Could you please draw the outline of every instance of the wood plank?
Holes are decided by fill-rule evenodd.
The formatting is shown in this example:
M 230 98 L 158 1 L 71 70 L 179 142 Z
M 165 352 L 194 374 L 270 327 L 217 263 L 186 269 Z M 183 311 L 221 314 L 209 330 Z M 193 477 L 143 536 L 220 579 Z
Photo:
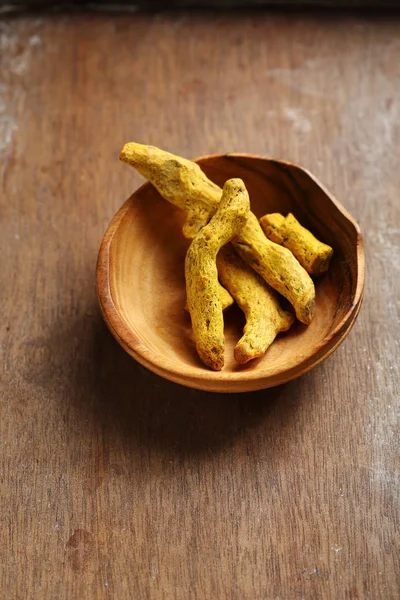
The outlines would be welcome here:
M 400 24 L 395 18 L 285 16 L 276 14 L 194 14 L 111 17 L 86 15 L 12 19 L 0 21 L 1 286 L 0 404 L 1 538 L 0 557 L 2 598 L 182 600 L 193 599 L 395 599 L 399 597 L 399 326 L 399 246 Z M 351 335 L 332 357 L 301 379 L 276 389 L 243 395 L 206 394 L 168 383 L 140 367 L 120 349 L 103 324 L 95 298 L 94 271 L 99 242 L 111 217 L 141 179 L 117 159 L 120 147 L 128 139 L 158 145 L 188 157 L 229 150 L 256 153 L 297 161 L 316 174 L 360 222 L 366 241 L 367 279 L 364 306 Z

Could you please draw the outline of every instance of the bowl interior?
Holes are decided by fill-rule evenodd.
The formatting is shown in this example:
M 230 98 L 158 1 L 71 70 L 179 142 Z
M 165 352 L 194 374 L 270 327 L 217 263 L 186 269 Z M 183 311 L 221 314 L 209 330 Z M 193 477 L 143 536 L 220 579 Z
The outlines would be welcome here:
M 225 313 L 225 366 L 221 372 L 215 373 L 204 367 L 196 353 L 189 316 L 184 309 L 185 299 L 184 259 L 189 243 L 181 233 L 184 217 L 183 213 L 163 199 L 151 185 L 147 184 L 134 193 L 114 219 L 108 244 L 108 276 L 113 315 L 104 314 L 110 326 L 127 351 L 149 368 L 173 380 L 199 387 L 207 387 L 204 381 L 220 383 L 207 385 L 212 389 L 221 389 L 222 382 L 229 382 L 233 390 L 235 381 L 247 381 L 247 388 L 268 387 L 292 378 L 301 366 L 307 364 L 307 370 L 333 349 L 336 337 L 346 325 L 346 317 L 354 306 L 358 285 L 357 242 L 359 233 L 355 224 L 310 175 L 299 167 L 278 161 L 238 155 L 204 157 L 198 161 L 208 176 L 221 186 L 230 177 L 242 177 L 249 192 L 252 210 L 259 217 L 269 212 L 291 212 L 321 240 L 330 244 L 335 252 L 329 272 L 316 280 L 316 315 L 309 327 L 297 322 L 287 333 L 279 335 L 264 357 L 240 367 L 233 358 L 233 349 L 241 334 L 245 319 L 236 305 Z M 103 313 L 108 312 L 103 301 Z

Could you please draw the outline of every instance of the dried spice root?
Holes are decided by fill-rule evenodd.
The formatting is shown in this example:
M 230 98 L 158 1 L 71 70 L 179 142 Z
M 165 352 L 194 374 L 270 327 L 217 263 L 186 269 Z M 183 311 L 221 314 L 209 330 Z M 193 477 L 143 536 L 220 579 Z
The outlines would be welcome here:
M 286 248 L 270 241 L 264 234 L 255 215 L 251 213 L 245 226 L 232 241 L 234 248 L 245 261 L 258 272 L 268 284 L 282 295 L 293 305 L 298 319 L 305 324 L 309 324 L 314 316 L 315 308 L 315 289 L 312 279 L 291 252 Z
M 235 347 L 234 356 L 238 363 L 244 364 L 255 358 L 263 356 L 278 334 L 283 331 L 287 331 L 294 321 L 294 315 L 280 307 L 279 300 L 277 293 L 235 253 L 231 245 L 227 245 L 222 248 L 218 254 L 217 259 L 218 272 L 221 280 L 230 290 L 240 308 L 245 314 L 246 322 L 243 332 L 244 334 Z
M 259 220 L 265 234 L 269 239 L 276 243 L 284 246 L 290 250 L 309 274 L 314 275 L 320 275 L 328 270 L 330 261 L 333 255 L 333 249 L 328 245 L 321 242 L 308 230 L 299 223 L 291 212 L 285 217 L 279 213 L 267 214 Z
M 197 352 L 204 363 L 214 370 L 218 371 L 222 369 L 224 362 L 224 327 L 222 307 L 219 291 L 218 274 L 216 260 L 219 250 L 232 239 L 245 224 L 250 211 L 249 195 L 241 179 L 232 179 L 225 182 L 220 203 L 215 214 L 207 225 L 196 235 L 187 252 L 185 263 L 185 268 L 187 303 L 191 317 Z
M 221 302 L 223 312 L 224 312 L 234 304 L 234 300 L 230 293 L 223 286 L 219 284 L 219 294 Z M 186 302 L 185 309 L 187 311 L 188 311 L 188 307 Z
M 133 143 L 127 143 L 120 153 L 121 160 L 133 166 L 152 183 L 164 198 L 187 212 L 187 220 L 183 229 L 184 236 L 191 238 L 207 223 L 218 207 L 221 192 L 221 188 L 208 179 L 197 164 L 154 147 Z M 258 272 L 266 282 L 289 300 L 295 308 L 297 318 L 304 323 L 309 324 L 314 314 L 315 304 L 315 292 L 314 285 L 309 275 L 290 251 L 266 238 L 255 215 L 251 212 L 247 224 L 233 242 L 235 248 L 246 262 Z
M 132 166 L 151 183 L 166 200 L 183 210 L 187 213 L 187 219 L 182 231 L 185 237 L 192 239 L 210 219 L 215 212 L 219 204 L 222 192 L 221 188 L 208 179 L 199 166 L 192 161 L 180 157 L 155 147 L 131 142 L 125 144 L 120 154 L 120 160 Z

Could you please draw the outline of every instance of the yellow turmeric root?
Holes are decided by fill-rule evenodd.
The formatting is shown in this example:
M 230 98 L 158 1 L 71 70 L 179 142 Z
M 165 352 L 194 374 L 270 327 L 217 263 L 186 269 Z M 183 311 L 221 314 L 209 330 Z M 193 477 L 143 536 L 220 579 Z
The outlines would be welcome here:
M 221 299 L 219 293 L 219 285 L 216 261 L 217 253 L 245 224 L 250 211 L 249 195 L 241 179 L 232 179 L 225 182 L 220 203 L 215 214 L 207 225 L 196 235 L 189 248 L 186 256 L 185 267 L 187 302 L 191 317 L 197 352 L 204 363 L 208 366 L 217 371 L 221 370 L 224 364 L 224 326 Z
M 188 217 L 183 229 L 184 236 L 191 238 L 207 223 L 218 207 L 221 193 L 221 188 L 208 179 L 197 164 L 154 147 L 133 143 L 127 143 L 120 153 L 120 160 L 133 166 L 152 183 L 164 198 L 187 212 Z M 315 289 L 311 278 L 289 250 L 272 242 L 266 238 L 255 215 L 251 212 L 246 226 L 232 241 L 235 248 L 246 262 L 251 266 L 275 289 L 289 300 L 295 308 L 297 318 L 304 323 L 309 324 L 314 314 L 315 304 Z
M 219 284 L 219 294 L 221 302 L 223 312 L 224 312 L 234 304 L 234 300 L 229 292 L 223 286 Z M 186 302 L 185 309 L 187 311 L 188 311 L 188 307 Z
M 289 300 L 295 309 L 297 318 L 305 324 L 309 324 L 314 314 L 315 306 L 315 288 L 312 280 L 305 270 L 289 250 L 268 240 L 262 230 L 255 215 L 251 213 L 245 226 L 232 241 L 234 248 L 245 261 L 258 272 L 269 285 Z
M 218 207 L 222 192 L 221 188 L 208 179 L 199 166 L 192 161 L 177 156 L 156 147 L 134 143 L 126 143 L 120 154 L 120 160 L 136 168 L 158 191 L 164 198 L 187 213 L 187 219 L 183 229 L 184 236 L 191 239 L 206 225 Z
M 290 250 L 310 275 L 320 275 L 328 270 L 330 261 L 333 255 L 333 249 L 328 245 L 321 242 L 308 230 L 299 223 L 291 212 L 285 217 L 279 213 L 267 214 L 259 220 L 265 235 L 274 242 L 284 246 Z
M 235 347 L 234 356 L 239 363 L 243 364 L 255 358 L 263 356 L 276 337 L 279 332 L 287 331 L 294 321 L 294 315 L 280 307 L 278 296 L 276 292 L 236 254 L 231 245 L 227 245 L 222 248 L 218 254 L 217 259 L 218 272 L 221 280 L 230 290 L 238 305 L 244 313 L 246 318 L 246 324 L 243 330 L 244 334 Z

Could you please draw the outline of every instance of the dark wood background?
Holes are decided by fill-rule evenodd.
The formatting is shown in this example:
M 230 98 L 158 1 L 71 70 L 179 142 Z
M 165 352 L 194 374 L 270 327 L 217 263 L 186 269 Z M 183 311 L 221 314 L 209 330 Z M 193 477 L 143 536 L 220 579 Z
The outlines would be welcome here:
M 0 350 L 1 599 L 234 600 L 399 599 L 399 476 L 400 118 L 400 22 L 393 17 L 307 16 L 260 13 L 235 15 L 178 13 L 113 17 L 81 15 L 0 20 L 1 325 Z M 142 180 L 117 159 L 119 149 L 128 139 L 158 145 L 188 157 L 214 152 L 239 151 L 264 154 L 299 162 L 318 176 L 358 220 L 365 235 L 367 270 L 365 302 L 352 333 L 332 357 L 301 379 L 275 389 L 242 395 L 207 394 L 174 385 L 146 371 L 121 350 L 103 324 L 96 301 L 94 275 L 97 253 L 104 230 L 116 210 Z
M 4 4 L 4 11 L 10 12 L 14 10 L 30 8 L 47 8 L 67 10 L 82 8 L 89 11 L 106 10 L 110 12 L 121 12 L 125 6 L 127 10 L 144 9 L 148 10 L 184 8 L 211 8 L 215 9 L 250 8 L 248 7 L 259 8 L 270 6 L 278 8 L 287 7 L 294 7 L 309 8 L 350 9 L 355 7 L 359 9 L 396 9 L 400 7 L 400 0 L 119 0 L 115 2 L 108 0 L 14 0 L 0 0 L 0 6 Z

